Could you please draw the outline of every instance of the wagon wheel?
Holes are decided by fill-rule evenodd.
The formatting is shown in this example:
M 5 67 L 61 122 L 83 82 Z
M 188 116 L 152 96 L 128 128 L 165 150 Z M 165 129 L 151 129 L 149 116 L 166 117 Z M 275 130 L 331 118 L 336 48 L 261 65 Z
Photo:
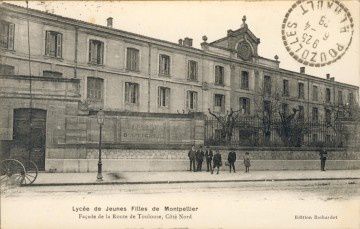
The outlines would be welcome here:
M 6 159 L 1 162 L 1 183 L 9 181 L 19 185 L 22 184 L 25 178 L 25 174 L 26 174 L 25 168 L 21 162 L 15 159 Z
M 36 164 L 32 161 L 28 161 L 25 163 L 25 167 L 26 171 L 24 179 L 23 184 L 31 184 L 36 180 L 38 173 L 38 168 Z

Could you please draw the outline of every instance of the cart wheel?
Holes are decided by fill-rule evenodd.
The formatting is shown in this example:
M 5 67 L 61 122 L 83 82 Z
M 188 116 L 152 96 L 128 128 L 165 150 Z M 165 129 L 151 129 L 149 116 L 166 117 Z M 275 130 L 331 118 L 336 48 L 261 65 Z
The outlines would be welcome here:
M 38 168 L 36 164 L 32 161 L 27 161 L 25 165 L 26 173 L 24 179 L 23 184 L 31 184 L 36 180 L 38 173 Z
M 21 162 L 15 159 L 6 159 L 1 162 L 1 183 L 9 181 L 19 185 L 22 184 L 25 178 L 25 174 L 26 174 L 25 168 Z

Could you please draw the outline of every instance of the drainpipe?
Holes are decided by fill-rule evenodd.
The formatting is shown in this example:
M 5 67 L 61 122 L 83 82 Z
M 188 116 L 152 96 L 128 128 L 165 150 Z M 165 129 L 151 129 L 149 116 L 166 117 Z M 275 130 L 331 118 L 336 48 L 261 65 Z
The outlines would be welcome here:
M 150 83 L 151 79 L 151 45 L 152 44 L 148 43 L 149 50 L 148 59 L 148 107 L 147 109 L 149 113 L 150 111 L 150 105 L 151 107 L 150 99 L 150 95 L 151 95 L 150 91 L 151 81 Z
M 75 62 L 74 71 L 74 77 L 77 78 L 77 74 L 78 58 L 78 27 L 75 27 L 75 49 L 74 64 Z

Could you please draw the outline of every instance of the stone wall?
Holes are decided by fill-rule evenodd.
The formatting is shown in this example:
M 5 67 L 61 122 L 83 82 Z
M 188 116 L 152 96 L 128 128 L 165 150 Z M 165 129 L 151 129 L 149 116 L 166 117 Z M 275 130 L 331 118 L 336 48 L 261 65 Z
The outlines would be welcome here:
M 132 149 L 103 149 L 102 153 L 103 171 L 184 171 L 189 169 L 188 149 L 175 150 L 154 150 Z M 244 167 L 242 161 L 245 152 L 249 152 L 251 160 L 251 170 L 316 170 L 320 168 L 320 163 L 318 151 L 312 150 L 287 150 L 283 151 L 265 150 L 254 150 L 250 151 L 240 150 L 236 150 L 237 158 L 236 167 L 241 171 Z M 49 155 L 46 162 L 46 171 L 69 172 L 92 172 L 97 171 L 98 153 L 98 149 L 72 149 L 79 153 L 67 153 L 72 151 L 69 149 L 63 151 L 61 155 L 67 159 L 55 158 Z M 343 170 L 350 169 L 360 169 L 360 150 L 351 150 L 347 151 L 328 151 L 327 169 L 339 169 Z M 220 149 L 224 165 L 227 158 L 227 154 L 228 150 Z M 223 166 L 221 170 L 227 170 L 228 166 Z M 80 155 L 74 159 L 73 155 Z M 207 165 L 203 163 L 203 169 Z

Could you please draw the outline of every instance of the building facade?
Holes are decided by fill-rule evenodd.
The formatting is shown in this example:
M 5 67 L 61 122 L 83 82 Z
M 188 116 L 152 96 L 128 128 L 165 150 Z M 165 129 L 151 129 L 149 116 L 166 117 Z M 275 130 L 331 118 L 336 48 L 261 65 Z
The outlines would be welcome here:
M 216 114 L 224 114 L 231 109 L 241 110 L 244 115 L 253 116 L 264 101 L 260 105 L 257 98 L 276 93 L 280 93 L 284 111 L 295 107 L 301 109 L 307 119 L 324 119 L 327 115 L 327 107 L 339 104 L 359 103 L 359 87 L 338 82 L 333 77 L 321 78 L 306 74 L 303 67 L 300 72 L 294 72 L 280 68 L 278 58 L 268 59 L 260 56 L 257 51 L 261 41 L 249 29 L 244 16 L 241 28 L 234 31 L 228 29 L 226 37 L 209 43 L 205 35 L 200 49 L 192 47 L 192 38 L 185 38 L 174 43 L 131 33 L 112 28 L 112 18 L 108 18 L 107 26 L 101 26 L 9 4 L 3 2 L 0 6 L 0 50 L 1 136 L 3 152 L 11 151 L 10 146 L 16 135 L 26 134 L 17 129 L 17 123 L 26 118 L 26 109 L 32 108 L 39 109 L 32 114 L 39 131 L 43 138 L 38 138 L 38 144 L 47 146 L 42 154 L 44 158 L 61 151 L 63 156 L 70 144 L 95 142 L 97 133 L 85 119 L 95 111 L 101 109 L 113 115 L 114 120 L 119 120 L 120 114 L 128 112 L 150 114 L 156 113 L 167 114 L 176 114 L 203 113 L 207 115 L 209 109 Z M 117 130 L 112 130 L 104 134 L 109 136 L 109 143 L 117 141 Z M 201 142 L 201 132 L 190 135 Z M 192 118 L 183 116 L 182 123 L 191 122 Z M 188 136 L 182 143 L 190 144 L 192 139 Z M 148 143 L 157 143 L 156 139 Z M 114 122 L 112 126 L 121 125 Z M 62 144 L 67 147 L 57 147 Z

